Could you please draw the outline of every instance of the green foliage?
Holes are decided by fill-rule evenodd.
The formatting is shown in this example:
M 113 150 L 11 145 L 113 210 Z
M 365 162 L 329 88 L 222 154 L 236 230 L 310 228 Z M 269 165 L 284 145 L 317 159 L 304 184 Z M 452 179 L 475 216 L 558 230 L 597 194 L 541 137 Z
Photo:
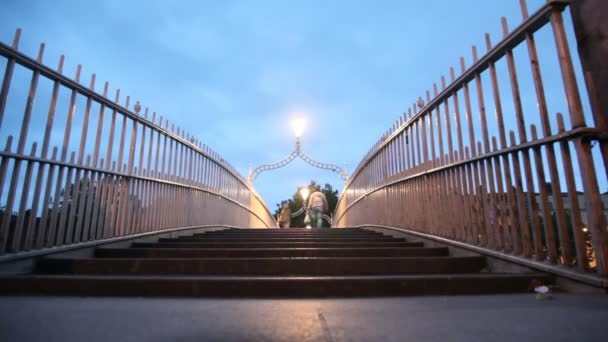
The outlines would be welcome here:
M 302 187 L 298 187 L 296 191 L 291 198 L 276 204 L 275 217 L 277 217 L 280 212 L 282 204 L 287 201 L 293 214 L 303 206 L 303 200 L 299 193 Z M 329 210 L 326 214 L 331 215 L 334 211 L 338 201 L 338 190 L 334 190 L 330 184 L 326 183 L 321 189 L 327 198 Z M 304 227 L 304 220 L 305 214 L 303 213 L 291 219 L 291 227 Z M 313 179 L 308 186 L 312 194 L 312 189 L 318 184 Z M 331 225 L 325 220 L 323 220 L 323 226 L 328 227 Z

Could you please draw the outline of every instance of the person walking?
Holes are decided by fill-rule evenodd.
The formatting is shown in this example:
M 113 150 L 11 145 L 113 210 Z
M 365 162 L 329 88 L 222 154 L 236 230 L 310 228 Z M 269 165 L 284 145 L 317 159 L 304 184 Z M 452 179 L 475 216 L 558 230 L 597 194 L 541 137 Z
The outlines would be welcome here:
M 314 189 L 315 191 L 310 195 L 308 205 L 308 209 L 311 213 L 311 223 L 317 227 L 315 228 L 321 228 L 323 219 L 322 215 L 328 210 L 328 203 L 326 198 L 324 194 L 320 190 L 320 186 L 316 185 Z
M 282 228 L 290 228 L 291 218 L 291 210 L 290 210 L 288 202 L 284 202 L 284 203 L 279 215 L 279 227 Z

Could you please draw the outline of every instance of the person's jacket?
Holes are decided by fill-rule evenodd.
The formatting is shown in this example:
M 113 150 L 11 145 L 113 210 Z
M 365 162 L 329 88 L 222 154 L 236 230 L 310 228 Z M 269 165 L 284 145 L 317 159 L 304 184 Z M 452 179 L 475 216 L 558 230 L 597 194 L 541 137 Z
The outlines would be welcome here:
M 327 200 L 325 196 L 322 192 L 318 191 L 314 191 L 310 196 L 308 205 L 308 209 L 317 209 L 321 210 L 325 213 L 328 209 L 328 205 Z

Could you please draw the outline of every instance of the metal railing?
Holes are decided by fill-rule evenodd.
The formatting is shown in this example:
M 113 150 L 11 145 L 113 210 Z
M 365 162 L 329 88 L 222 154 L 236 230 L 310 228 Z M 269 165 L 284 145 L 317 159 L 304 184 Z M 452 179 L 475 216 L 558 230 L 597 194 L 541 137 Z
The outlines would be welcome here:
M 18 51 L 21 30 L 17 30 L 11 47 L 0 42 L 0 63 L 5 63 L 0 94 L 0 136 L 7 139 L 0 153 L 0 255 L 131 235 L 179 227 L 220 224 L 253 227 L 276 227 L 276 222 L 265 204 L 244 178 L 226 161 L 194 137 L 164 120 L 146 108 L 140 117 L 141 105 L 137 102 L 131 111 L 129 96 L 121 106 L 119 89 L 113 101 L 108 98 L 108 82 L 104 84 L 102 95 L 95 91 L 95 73 L 91 76 L 89 88 L 80 84 L 82 66 L 78 65 L 74 80 L 63 75 L 64 56 L 60 58 L 57 71 L 42 64 L 44 44 L 40 44 L 37 60 L 30 58 Z
M 561 270 L 586 276 L 608 277 L 608 238 L 605 207 L 608 203 L 608 194 L 600 194 L 598 183 L 605 187 L 608 156 L 607 127 L 591 93 L 589 103 L 583 103 L 572 60 L 562 13 L 568 7 L 569 1 L 549 1 L 529 17 L 525 1 L 520 0 L 524 21 L 513 31 L 508 30 L 506 19 L 502 19 L 503 41 L 491 47 L 490 36 L 486 34 L 487 53 L 480 59 L 473 45 L 473 64 L 466 70 L 464 58 L 460 59 L 461 73 L 457 78 L 450 68 L 451 83 L 446 86 L 445 77 L 441 78 L 441 92 L 434 84 L 434 98 L 426 91 L 426 101 L 421 98 L 372 147 L 355 170 L 341 197 L 334 215 L 334 225 L 338 227 L 372 224 L 400 227 L 454 241 L 533 264 L 541 263 L 553 271 Z M 539 58 L 535 37 L 543 37 L 543 60 Z M 487 96 L 491 93 L 495 115 L 490 117 Z

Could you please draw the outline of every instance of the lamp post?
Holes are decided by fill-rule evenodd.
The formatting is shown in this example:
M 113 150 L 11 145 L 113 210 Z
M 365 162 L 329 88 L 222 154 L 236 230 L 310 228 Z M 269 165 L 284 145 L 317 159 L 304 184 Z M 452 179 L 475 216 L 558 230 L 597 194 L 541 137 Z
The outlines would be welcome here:
M 307 199 L 310 192 L 309 188 L 305 186 L 301 188 L 300 193 L 303 199 L 303 208 L 305 213 L 309 212 L 308 211 L 307 206 Z M 306 227 L 307 229 L 311 229 L 310 223 L 306 223 Z

